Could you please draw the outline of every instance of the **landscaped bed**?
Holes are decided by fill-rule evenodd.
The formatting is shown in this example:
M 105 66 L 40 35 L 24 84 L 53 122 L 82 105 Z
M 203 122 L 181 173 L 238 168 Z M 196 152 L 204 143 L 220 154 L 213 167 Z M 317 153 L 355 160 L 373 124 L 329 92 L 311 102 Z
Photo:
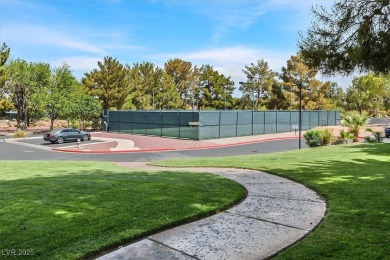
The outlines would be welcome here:
M 315 190 L 327 199 L 328 211 L 324 220 L 319 228 L 302 241 L 280 254 L 279 259 L 322 259 L 326 258 L 339 259 L 388 259 L 390 244 L 390 144 L 383 143 L 375 144 L 359 144 L 339 145 L 313 148 L 288 152 L 246 156 L 215 158 L 203 158 L 184 160 L 173 160 L 154 163 L 158 165 L 170 166 L 235 167 L 260 170 L 289 178 L 306 185 Z
M 130 170 L 110 163 L 96 162 L 86 162 L 20 161 L 16 162 L 0 161 L 0 224 L 0 249 L 4 257 L 8 255 L 17 258 L 25 254 L 40 259 L 73 259 L 91 256 L 110 248 L 130 242 L 160 230 L 209 215 L 232 205 L 245 197 L 247 191 L 236 182 L 209 174 L 181 172 L 147 172 Z

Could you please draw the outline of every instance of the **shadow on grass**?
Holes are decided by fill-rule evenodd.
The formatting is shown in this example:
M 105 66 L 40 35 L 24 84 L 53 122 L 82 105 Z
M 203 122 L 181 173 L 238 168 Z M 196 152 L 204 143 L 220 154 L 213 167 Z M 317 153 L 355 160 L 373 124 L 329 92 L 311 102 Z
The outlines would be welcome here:
M 352 146 L 346 146 L 346 148 L 351 150 L 355 148 L 355 147 L 362 150 L 362 151 L 367 153 L 368 154 L 382 156 L 390 156 L 390 143 L 361 143 L 363 144 L 359 144 Z
M 65 170 L 55 176 L 43 176 L 39 174 L 25 178 L 0 181 L 0 196 L 1 200 L 0 221 L 3 225 L 0 229 L 0 236 L 8 239 L 2 240 L 1 249 L 18 248 L 32 248 L 35 258 L 69 259 L 80 258 L 93 255 L 98 252 L 148 235 L 162 229 L 208 215 L 232 205 L 245 196 L 245 189 L 233 181 L 209 174 L 205 174 L 182 172 L 145 172 L 141 171 L 127 172 L 119 172 L 103 170 L 95 170 L 89 171 L 87 167 L 81 167 L 77 171 Z

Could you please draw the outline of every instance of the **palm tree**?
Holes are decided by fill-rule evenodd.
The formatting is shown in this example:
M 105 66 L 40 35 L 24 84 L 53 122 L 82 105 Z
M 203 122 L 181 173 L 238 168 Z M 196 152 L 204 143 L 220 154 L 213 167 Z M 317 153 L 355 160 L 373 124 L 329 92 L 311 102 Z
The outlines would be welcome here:
M 362 127 L 364 127 L 369 117 L 367 113 L 362 112 L 364 113 L 361 114 L 357 111 L 351 111 L 341 115 L 342 119 L 341 125 L 348 127 L 348 131 L 353 134 L 353 142 L 358 142 L 359 140 L 359 133 Z

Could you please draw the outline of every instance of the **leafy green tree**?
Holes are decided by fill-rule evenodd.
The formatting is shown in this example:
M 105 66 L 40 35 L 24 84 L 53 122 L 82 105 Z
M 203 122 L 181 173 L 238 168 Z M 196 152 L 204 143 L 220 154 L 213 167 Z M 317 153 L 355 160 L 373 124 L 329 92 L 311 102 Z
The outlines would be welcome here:
M 102 108 L 100 102 L 95 98 L 86 94 L 84 89 L 79 84 L 74 86 L 74 92 L 72 92 L 70 96 L 72 100 L 70 106 L 70 110 L 68 114 L 69 118 L 78 120 L 79 122 L 80 128 L 84 130 L 86 127 L 88 122 L 95 120 L 100 117 L 100 115 Z
M 331 100 L 331 104 L 333 104 L 333 107 L 330 109 L 345 109 L 346 105 L 346 94 L 343 88 L 339 86 L 336 82 L 332 82 L 328 90 L 325 94 L 325 98 Z
M 231 77 L 226 77 L 213 69 L 213 67 L 209 65 L 203 65 L 200 69 L 200 83 L 199 87 L 195 91 L 195 99 L 191 102 L 197 103 L 199 108 L 204 109 L 224 109 L 226 106 L 226 109 L 233 107 L 233 99 L 232 94 L 234 90 L 234 82 L 229 78 Z
M 9 111 L 14 108 L 13 107 L 12 101 L 3 94 L 5 94 L 4 85 L 7 79 L 6 67 L 5 65 L 9 57 L 10 52 L 10 48 L 4 43 L 0 49 L 0 116 L 4 116 L 5 112 Z
M 14 107 L 14 106 L 10 99 L 5 98 L 1 98 L 3 99 L 0 99 L 0 116 L 2 117 L 6 115 L 6 112 L 10 111 L 15 108 Z
M 95 69 L 89 73 L 85 73 L 85 77 L 81 80 L 86 89 L 88 94 L 93 97 L 98 97 L 102 105 L 103 109 L 108 109 L 113 108 L 120 109 L 123 105 L 128 92 L 128 86 L 125 79 L 126 77 L 126 70 L 124 66 L 116 59 L 108 56 L 105 56 L 103 62 L 98 61 L 98 65 L 99 69 Z
M 301 39 L 298 45 L 303 57 L 310 67 L 315 67 L 324 74 L 331 75 L 337 73 L 350 74 L 356 70 L 364 72 L 371 71 L 377 74 L 382 73 L 386 74 L 390 72 L 390 0 L 340 0 L 335 2 L 331 9 L 327 10 L 322 6 L 311 9 L 316 19 L 303 37 L 301 33 Z
M 9 95 L 17 111 L 17 128 L 25 128 L 28 123 L 28 110 L 30 114 L 40 113 L 41 109 L 37 104 L 40 103 L 33 97 L 37 97 L 44 87 L 49 84 L 50 74 L 50 65 L 43 63 L 28 63 L 23 60 L 18 59 L 10 62 L 7 66 L 7 71 L 8 77 L 4 89 L 7 95 Z
M 50 84 L 47 85 L 45 89 L 45 96 L 44 101 L 46 105 L 46 112 L 50 120 L 50 128 L 52 131 L 54 124 L 54 120 L 61 118 L 65 118 L 72 114 L 72 109 L 75 109 L 74 104 L 75 100 L 72 98 L 72 94 L 76 92 L 80 83 L 77 80 L 73 75 L 69 65 L 65 64 L 55 69 L 52 74 Z
M 245 69 L 242 70 L 246 74 L 247 80 L 244 84 L 241 85 L 240 89 L 244 95 L 250 97 L 251 95 L 254 100 L 255 98 L 254 103 L 255 109 L 258 110 L 260 106 L 264 106 L 266 101 L 270 96 L 272 88 L 276 81 L 275 78 L 276 74 L 270 69 L 268 63 L 262 59 L 257 61 L 257 64 L 251 63 L 251 66 L 245 66 Z
M 348 106 L 348 110 L 356 110 L 360 113 L 366 111 L 372 116 L 378 116 L 383 115 L 384 111 L 386 111 L 386 100 L 390 98 L 388 88 L 389 90 L 389 79 L 383 76 L 376 76 L 371 73 L 367 75 L 354 78 L 352 86 L 347 89 L 346 96 Z
M 6 68 L 5 70 L 5 65 L 9 57 L 10 51 L 10 49 L 4 42 L 2 46 L 0 49 L 0 88 L 2 89 L 7 79 Z M 3 91 L 0 91 L 0 97 L 1 95 Z

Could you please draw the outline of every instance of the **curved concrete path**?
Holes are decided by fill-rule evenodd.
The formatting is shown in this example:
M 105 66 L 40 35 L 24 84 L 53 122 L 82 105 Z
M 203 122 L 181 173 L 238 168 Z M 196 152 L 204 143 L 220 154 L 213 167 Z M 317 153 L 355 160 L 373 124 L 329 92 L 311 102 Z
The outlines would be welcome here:
M 236 181 L 244 186 L 248 191 L 248 197 L 241 203 L 223 212 L 204 219 L 152 235 L 140 241 L 121 248 L 99 258 L 100 260 L 115 259 L 230 259 L 263 259 L 271 256 L 308 234 L 322 219 L 326 211 L 326 203 L 318 194 L 302 185 L 286 179 L 262 172 L 242 169 L 208 168 L 185 168 L 189 171 L 206 172 L 216 174 Z M 120 165 L 138 169 L 153 170 L 178 170 L 178 168 L 164 168 L 148 166 L 143 163 L 119 163 Z

